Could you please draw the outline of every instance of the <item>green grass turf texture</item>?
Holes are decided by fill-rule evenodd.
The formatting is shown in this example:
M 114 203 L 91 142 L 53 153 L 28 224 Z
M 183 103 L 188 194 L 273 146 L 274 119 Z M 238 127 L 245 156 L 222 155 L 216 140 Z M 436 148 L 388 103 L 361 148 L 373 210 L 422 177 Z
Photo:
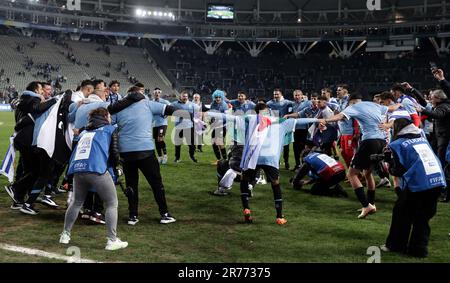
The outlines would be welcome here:
M 288 262 L 365 263 L 370 256 L 366 254 L 367 247 L 383 244 L 388 233 L 395 196 L 394 191 L 383 188 L 377 190 L 377 213 L 363 220 L 357 220 L 359 204 L 351 189 L 346 187 L 349 199 L 312 196 L 304 191 L 294 191 L 288 182 L 293 173 L 281 168 L 281 181 L 284 203 L 284 213 L 288 221 L 286 226 L 275 225 L 275 212 L 272 193 L 270 185 L 259 185 L 254 189 L 255 195 L 250 202 L 254 220 L 253 225 L 244 224 L 239 193 L 239 184 L 235 183 L 230 196 L 218 197 L 208 194 L 216 188 L 216 168 L 210 164 L 214 159 L 211 146 L 204 146 L 204 152 L 195 154 L 200 162 L 195 165 L 188 157 L 187 146 L 182 146 L 182 163 L 173 164 L 174 149 L 167 135 L 169 163 L 161 168 L 169 210 L 178 221 L 172 225 L 159 225 L 159 214 L 149 186 L 141 174 L 139 183 L 140 197 L 140 221 L 135 227 L 126 225 L 128 213 L 126 199 L 119 188 L 119 215 L 118 234 L 121 239 L 129 242 L 129 247 L 123 250 L 112 252 L 105 251 L 106 233 L 104 226 L 91 224 L 78 220 L 73 229 L 71 245 L 81 248 L 81 257 L 104 262 L 176 262 L 181 263 L 224 262 L 235 263 Z M 57 211 L 37 204 L 40 214 L 36 216 L 29 216 L 10 209 L 11 200 L 2 187 L 8 183 L 5 177 L 0 177 L 0 242 L 62 254 L 66 254 L 66 248 L 57 242 L 63 227 L 66 194 L 58 195 L 55 201 L 62 206 Z M 439 203 L 437 215 L 431 221 L 432 230 L 428 258 L 420 259 L 392 253 L 382 253 L 380 262 L 450 262 L 450 216 L 450 204 Z M 0 158 L 4 157 L 14 123 L 13 113 L 0 112 Z M 0 262 L 47 262 L 50 260 L 0 250 Z M 295 161 L 291 151 L 291 165 Z

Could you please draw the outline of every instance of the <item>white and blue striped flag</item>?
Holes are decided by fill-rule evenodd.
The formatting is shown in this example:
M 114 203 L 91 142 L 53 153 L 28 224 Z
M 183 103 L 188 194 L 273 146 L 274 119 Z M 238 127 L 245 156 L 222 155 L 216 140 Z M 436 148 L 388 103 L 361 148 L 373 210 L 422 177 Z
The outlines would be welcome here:
M 5 157 L 2 162 L 0 170 L 0 174 L 6 176 L 8 179 L 10 183 L 12 183 L 14 179 L 14 168 L 15 154 L 15 150 L 13 144 L 13 142 L 14 136 L 10 136 L 10 144 L 6 153 Z

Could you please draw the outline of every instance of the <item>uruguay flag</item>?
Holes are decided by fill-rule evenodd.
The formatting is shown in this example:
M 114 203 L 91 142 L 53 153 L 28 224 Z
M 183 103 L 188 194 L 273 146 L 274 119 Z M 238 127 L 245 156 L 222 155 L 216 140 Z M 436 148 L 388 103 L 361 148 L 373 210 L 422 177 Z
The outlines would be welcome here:
M 10 144 L 6 153 L 5 157 L 2 162 L 0 170 L 0 174 L 5 176 L 7 177 L 9 182 L 12 183 L 14 179 L 14 168 L 15 154 L 15 150 L 13 144 L 13 140 L 14 136 L 13 136 L 11 137 L 10 138 Z

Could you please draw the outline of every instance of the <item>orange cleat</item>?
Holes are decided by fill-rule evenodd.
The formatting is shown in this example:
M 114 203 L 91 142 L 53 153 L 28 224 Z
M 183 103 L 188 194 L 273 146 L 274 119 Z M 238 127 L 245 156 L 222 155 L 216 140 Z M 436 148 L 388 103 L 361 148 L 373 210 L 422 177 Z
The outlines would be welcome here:
M 244 209 L 243 214 L 244 212 L 244 219 L 246 223 L 252 223 L 252 220 L 251 213 L 250 209 Z
M 277 218 L 276 223 L 279 225 L 284 225 L 288 222 L 287 221 L 284 217 L 282 218 Z

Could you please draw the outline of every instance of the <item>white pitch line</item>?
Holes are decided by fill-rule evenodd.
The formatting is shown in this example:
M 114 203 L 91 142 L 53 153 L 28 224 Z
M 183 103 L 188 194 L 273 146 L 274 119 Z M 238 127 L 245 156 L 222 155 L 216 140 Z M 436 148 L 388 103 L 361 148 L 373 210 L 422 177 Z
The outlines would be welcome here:
M 79 257 L 60 255 L 61 254 L 52 253 L 36 249 L 32 249 L 23 247 L 0 243 L 0 248 L 5 250 L 22 253 L 25 254 L 37 256 L 60 260 L 68 262 L 83 263 L 100 263 L 98 262 L 93 260 L 78 258 Z

